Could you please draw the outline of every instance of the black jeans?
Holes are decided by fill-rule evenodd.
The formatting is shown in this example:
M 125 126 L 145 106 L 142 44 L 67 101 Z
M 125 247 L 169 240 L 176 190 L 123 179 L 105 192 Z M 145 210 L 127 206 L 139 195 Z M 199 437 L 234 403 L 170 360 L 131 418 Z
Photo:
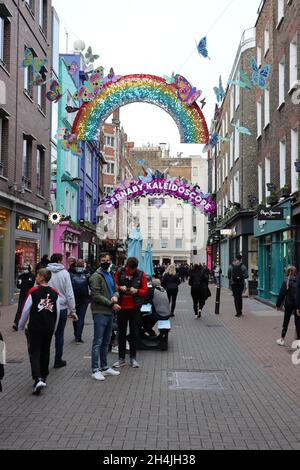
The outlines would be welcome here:
M 171 289 L 167 289 L 167 293 L 169 301 L 171 304 L 171 313 L 174 314 L 176 306 L 176 302 L 178 293 L 178 288 L 173 288 Z
M 76 313 L 79 321 L 73 322 L 73 324 L 75 340 L 80 341 L 82 338 L 82 333 L 84 328 L 84 324 L 86 312 L 89 304 L 89 299 L 83 298 L 79 298 L 81 299 L 76 299 Z
M 285 338 L 287 333 L 290 320 L 292 315 L 294 314 L 295 318 L 295 322 L 297 337 L 298 340 L 300 340 L 300 318 L 297 314 L 295 310 L 291 308 L 285 307 L 285 312 L 283 325 L 282 332 L 282 336 L 283 340 Z
M 49 374 L 50 347 L 54 331 L 45 330 L 35 331 L 29 330 L 27 335 L 28 349 L 31 366 L 32 376 L 33 380 L 37 380 L 40 378 L 46 379 Z
M 237 315 L 242 315 L 243 311 L 243 300 L 244 284 L 234 284 L 231 286 L 233 294 L 235 306 Z
M 139 309 L 125 309 L 118 312 L 117 311 L 118 332 L 119 354 L 119 358 L 125 360 L 126 352 L 127 326 L 129 321 L 129 327 L 130 333 L 129 337 L 130 351 L 130 358 L 135 360 L 136 356 L 137 344 L 139 323 L 140 319 L 140 313 Z
M 202 293 L 200 292 L 192 291 L 191 296 L 192 294 L 193 304 L 195 315 L 198 315 L 200 309 L 201 311 L 205 305 L 205 301 Z

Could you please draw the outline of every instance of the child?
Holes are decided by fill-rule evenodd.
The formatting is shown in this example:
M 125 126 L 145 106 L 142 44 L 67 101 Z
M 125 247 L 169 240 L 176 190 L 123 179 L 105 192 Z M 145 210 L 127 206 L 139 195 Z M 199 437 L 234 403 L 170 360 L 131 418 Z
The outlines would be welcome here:
M 281 338 L 277 340 L 277 344 L 281 346 L 285 344 L 284 340 L 286 336 L 291 316 L 294 314 L 295 318 L 295 323 L 297 332 L 298 340 L 300 339 L 300 318 L 296 312 L 296 291 L 297 279 L 296 277 L 297 273 L 297 269 L 293 266 L 289 266 L 287 272 L 288 278 L 282 285 L 276 306 L 278 311 L 285 300 L 285 313 L 283 325 Z
M 28 293 L 23 309 L 18 327 L 19 331 L 23 331 L 29 318 L 28 328 L 26 333 L 28 341 L 28 349 L 32 373 L 32 377 L 34 381 L 33 392 L 34 395 L 39 395 L 42 388 L 46 387 L 46 378 L 49 373 L 50 348 L 52 337 L 57 327 L 60 315 L 59 298 L 59 293 L 54 289 L 48 286 L 51 276 L 51 272 L 46 269 L 42 269 L 37 272 L 36 280 L 37 286 L 32 288 Z

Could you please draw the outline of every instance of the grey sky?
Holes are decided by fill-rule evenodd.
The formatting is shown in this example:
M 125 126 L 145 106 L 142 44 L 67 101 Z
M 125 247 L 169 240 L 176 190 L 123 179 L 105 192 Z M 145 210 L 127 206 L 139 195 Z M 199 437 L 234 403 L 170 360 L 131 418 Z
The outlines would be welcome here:
M 243 30 L 254 27 L 260 0 L 211 0 L 71 0 L 52 0 L 61 20 L 61 52 L 66 52 L 66 43 L 65 28 L 69 34 L 69 51 L 71 51 L 75 39 L 81 39 L 100 56 L 98 65 L 103 65 L 107 71 L 112 65 L 117 74 L 148 73 L 161 76 L 170 74 L 174 71 L 183 75 L 207 97 L 207 105 L 203 110 L 209 126 L 215 104 L 213 88 L 217 84 L 221 73 L 224 86 L 227 82 Z M 121 113 L 122 124 L 130 139 L 139 144 L 169 142 L 173 153 L 180 151 L 189 154 L 195 154 L 201 151 L 201 146 L 180 145 L 177 127 L 169 115 L 155 106 L 138 103 L 122 108 Z M 196 42 L 207 33 L 210 61 L 199 56 L 196 49 Z M 231 2 L 230 6 L 214 27 L 213 25 L 222 12 Z

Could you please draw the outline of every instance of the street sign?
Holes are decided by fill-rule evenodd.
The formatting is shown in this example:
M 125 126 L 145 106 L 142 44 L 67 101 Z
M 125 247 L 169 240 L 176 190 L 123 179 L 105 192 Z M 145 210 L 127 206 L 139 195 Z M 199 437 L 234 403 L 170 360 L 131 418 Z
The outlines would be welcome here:
M 221 230 L 221 235 L 226 236 L 232 236 L 233 234 L 233 230 L 231 229 L 223 229 L 225 230 Z
M 269 208 L 265 207 L 258 210 L 258 220 L 283 220 L 285 219 L 284 214 L 284 209 L 282 208 Z

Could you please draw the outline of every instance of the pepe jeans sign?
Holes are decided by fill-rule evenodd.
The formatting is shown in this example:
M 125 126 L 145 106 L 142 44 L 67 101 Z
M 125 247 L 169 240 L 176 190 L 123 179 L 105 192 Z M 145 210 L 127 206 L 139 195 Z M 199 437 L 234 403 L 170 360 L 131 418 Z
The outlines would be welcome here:
M 179 180 L 173 180 L 161 178 L 145 182 L 141 180 L 133 182 L 126 188 L 118 188 L 114 191 L 100 203 L 100 213 L 110 213 L 119 207 L 119 205 L 127 200 L 133 200 L 142 197 L 159 195 L 168 196 L 180 199 L 199 209 L 206 215 L 213 214 L 216 212 L 216 205 L 209 194 L 203 194 L 198 186 L 192 186 Z
M 275 208 L 277 209 L 269 208 L 263 208 L 259 210 L 258 215 L 258 220 L 284 220 L 284 209 L 282 208 Z

